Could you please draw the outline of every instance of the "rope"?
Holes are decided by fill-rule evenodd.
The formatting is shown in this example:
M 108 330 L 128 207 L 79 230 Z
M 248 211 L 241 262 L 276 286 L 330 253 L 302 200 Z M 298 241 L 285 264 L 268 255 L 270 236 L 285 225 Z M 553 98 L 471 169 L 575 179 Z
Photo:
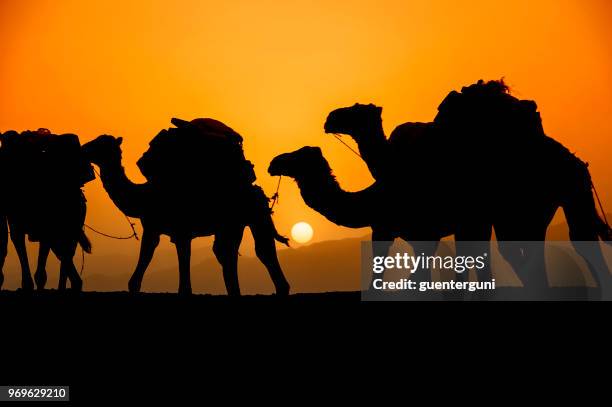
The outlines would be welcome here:
M 83 248 L 81 246 L 81 255 L 82 261 L 80 271 L 80 277 L 81 275 L 82 277 L 85 266 L 85 253 Z
M 273 196 L 271 197 L 272 203 L 270 207 L 270 210 L 273 210 L 274 206 L 275 206 L 279 199 L 279 191 L 281 183 L 282 176 L 279 176 L 278 182 L 277 185 L 276 190 Z
M 610 229 L 610 226 L 605 213 L 603 206 L 596 189 L 594 184 L 591 180 L 591 186 L 592 188 L 597 201 L 602 214 L 603 219 L 607 227 Z
M 341 138 L 337 133 L 333 133 L 334 137 L 356 155 L 361 158 L 362 158 L 361 154 L 341 139 Z
M 88 224 L 84 224 L 84 226 L 95 233 L 108 238 L 119 240 L 128 240 L 134 238 L 138 241 L 139 237 L 135 229 L 135 225 L 128 216 L 122 213 L 124 217 L 130 226 L 132 230 L 132 234 L 129 236 L 116 236 L 105 233 L 95 229 Z M 94 172 L 101 180 L 101 176 L 97 169 L 94 167 Z
M 126 216 L 132 229 L 133 233 L 129 236 L 116 236 L 108 234 L 105 233 L 95 229 L 87 224 L 84 224 L 84 228 L 85 227 L 93 232 L 105 237 L 118 240 L 128 240 L 134 238 L 139 241 L 139 239 L 138 235 L 135 229 L 135 224 L 131 222 L 127 216 Z
M 272 203 L 269 210 L 273 210 L 274 206 L 275 206 L 279 199 L 279 191 L 281 183 L 282 176 L 279 176 L 278 182 L 277 185 L 276 190 L 272 197 L 271 196 Z M 336 133 L 333 134 L 335 138 L 352 152 L 359 157 L 362 158 L 361 154 L 341 139 L 341 137 Z

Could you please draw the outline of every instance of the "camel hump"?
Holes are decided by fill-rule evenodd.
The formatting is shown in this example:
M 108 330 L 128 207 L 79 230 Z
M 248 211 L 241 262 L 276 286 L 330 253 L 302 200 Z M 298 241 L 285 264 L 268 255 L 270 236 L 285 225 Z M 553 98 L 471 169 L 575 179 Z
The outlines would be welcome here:
M 229 142 L 242 143 L 243 139 L 238 133 L 228 126 L 220 121 L 210 118 L 197 118 L 189 122 L 181 119 L 174 118 L 170 121 L 178 128 L 187 128 L 191 126 L 199 131 L 202 135 L 206 135 L 210 137 L 219 137 L 226 138 Z
M 174 118 L 170 121 L 177 127 L 162 130 L 155 136 L 149 144 L 149 148 L 137 162 L 138 167 L 149 182 L 162 188 L 175 188 L 181 185 L 199 186 L 197 188 L 207 188 L 212 192 L 220 192 L 229 189 L 238 184 L 243 185 L 251 185 L 255 180 L 255 175 L 252 164 L 245 158 L 242 146 L 242 137 L 234 130 L 218 120 L 207 118 L 199 118 L 190 121 Z
M 78 136 L 74 134 L 65 134 L 57 135 L 43 128 L 33 131 L 28 130 L 21 133 L 14 132 L 6 133 L 1 147 L 5 154 L 6 160 L 5 167 L 20 175 L 15 178 L 23 179 L 25 184 L 41 185 L 48 189 L 80 187 L 95 178 L 91 164 L 85 159 L 81 151 L 81 144 Z
M 434 120 L 436 124 L 452 130 L 465 130 L 469 128 L 469 132 L 462 132 L 462 135 L 483 133 L 492 134 L 491 129 L 496 129 L 495 134 L 500 132 L 517 137 L 530 137 L 534 135 L 544 135 L 541 117 L 536 103 L 530 100 L 521 100 L 512 95 L 509 88 L 503 80 L 486 82 L 481 80 L 476 83 L 462 88 L 461 92 L 454 91 L 450 92 L 438 107 L 438 113 Z
M 431 133 L 434 127 L 432 123 L 408 122 L 397 126 L 392 132 L 389 138 L 389 143 L 395 147 L 401 148 L 416 145 Z

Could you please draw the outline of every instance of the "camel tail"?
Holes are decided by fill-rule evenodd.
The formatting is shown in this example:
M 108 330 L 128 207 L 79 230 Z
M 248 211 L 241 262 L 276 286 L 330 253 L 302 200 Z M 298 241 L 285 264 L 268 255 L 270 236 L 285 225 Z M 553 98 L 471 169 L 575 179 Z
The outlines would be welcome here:
M 272 211 L 268 205 L 269 199 L 265 194 L 262 188 L 256 185 L 253 185 L 252 194 L 254 206 L 253 219 L 253 223 L 255 224 L 269 236 L 273 236 L 273 239 L 289 247 L 289 239 L 278 232 L 272 218 Z
M 607 244 L 612 246 L 612 229 L 609 224 L 602 219 L 601 219 L 598 214 L 598 221 L 600 222 L 598 226 L 598 235 L 602 241 L 606 243 Z
M 282 243 L 288 247 L 290 246 L 289 243 L 289 239 L 286 237 L 279 234 L 275 228 L 275 240 L 280 241 L 278 242 Z
M 288 247 L 290 247 L 289 240 L 288 238 L 280 234 L 277 230 L 271 215 L 272 215 L 272 213 L 270 209 L 268 209 L 268 215 L 270 228 L 275 240 L 287 246 Z
M 89 239 L 83 230 L 81 233 L 78 239 L 78 242 L 81 247 L 86 253 L 90 254 L 92 251 L 92 245 Z
M 595 241 L 599 239 L 612 246 L 612 230 L 608 224 L 602 218 L 598 213 L 593 193 L 593 186 L 587 165 L 581 162 L 571 186 L 568 197 L 562 205 L 569 228 L 570 239 L 573 241 Z

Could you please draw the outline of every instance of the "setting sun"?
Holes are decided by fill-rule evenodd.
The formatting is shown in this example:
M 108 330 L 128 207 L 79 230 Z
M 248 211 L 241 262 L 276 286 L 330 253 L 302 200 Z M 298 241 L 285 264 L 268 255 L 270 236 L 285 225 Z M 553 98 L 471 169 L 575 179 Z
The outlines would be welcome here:
M 292 227 L 291 231 L 291 235 L 294 240 L 299 243 L 307 243 L 312 239 L 313 235 L 313 229 L 308 223 L 304 222 L 298 222 Z

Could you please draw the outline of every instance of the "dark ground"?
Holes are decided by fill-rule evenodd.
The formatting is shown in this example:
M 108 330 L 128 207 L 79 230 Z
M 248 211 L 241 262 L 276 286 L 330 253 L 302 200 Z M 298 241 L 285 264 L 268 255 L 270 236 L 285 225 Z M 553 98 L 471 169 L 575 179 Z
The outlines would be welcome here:
M 0 301 L 5 304 L 33 303 L 57 306 L 77 302 L 81 305 L 88 306 L 96 306 L 103 302 L 110 306 L 119 307 L 130 305 L 136 305 L 153 306 L 162 305 L 190 304 L 195 306 L 214 305 L 228 303 L 277 303 L 281 301 L 285 303 L 332 302 L 360 301 L 360 292 L 297 293 L 291 295 L 287 298 L 281 298 L 271 295 L 247 295 L 237 298 L 232 298 L 221 295 L 195 294 L 185 298 L 180 297 L 175 293 L 147 293 L 131 294 L 127 292 L 96 292 L 88 291 L 76 294 L 69 291 L 61 292 L 54 290 L 45 290 L 41 292 L 25 293 L 20 290 L 14 291 L 5 291 L 0 291 Z
M 471 378 L 481 380 L 482 374 L 496 368 L 520 372 L 522 381 L 529 363 L 551 366 L 598 357 L 607 355 L 609 307 L 602 303 L 533 303 L 421 302 L 363 303 L 358 292 L 292 295 L 288 299 L 254 295 L 233 299 L 223 296 L 196 295 L 183 299 L 174 294 L 86 293 L 72 296 L 50 291 L 28 295 L 17 292 L 0 292 L 0 384 L 24 384 L 71 385 L 71 400 L 87 402 L 102 401 L 106 405 L 124 405 L 125 401 L 155 401 L 157 405 L 202 404 L 220 393 L 227 405 L 244 395 L 254 404 L 280 398 L 279 387 L 288 392 L 290 399 L 310 400 L 322 391 L 356 396 L 397 383 L 399 389 L 419 378 L 437 382 L 445 377 L 457 380 L 468 366 L 477 366 L 481 374 Z M 587 339 L 595 333 L 596 341 Z

